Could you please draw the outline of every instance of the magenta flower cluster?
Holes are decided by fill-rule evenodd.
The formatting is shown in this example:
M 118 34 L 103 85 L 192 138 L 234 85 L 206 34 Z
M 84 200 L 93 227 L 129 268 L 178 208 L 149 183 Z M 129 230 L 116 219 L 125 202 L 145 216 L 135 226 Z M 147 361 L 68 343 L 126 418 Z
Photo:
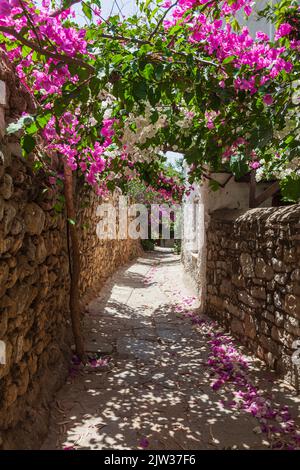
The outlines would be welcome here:
M 234 78 L 235 91 L 244 90 L 251 94 L 256 93 L 260 85 L 268 84 L 282 72 L 290 73 L 294 67 L 287 57 L 288 47 L 299 48 L 299 42 L 292 38 L 289 47 L 285 40 L 293 31 L 294 26 L 286 22 L 280 25 L 276 32 L 274 45 L 265 33 L 259 31 L 254 39 L 245 26 L 240 32 L 234 31 L 228 19 L 232 19 L 238 12 L 242 11 L 249 16 L 252 10 L 252 0 L 179 0 L 164 21 L 166 30 L 180 22 L 185 27 L 186 41 L 199 48 L 199 52 L 209 56 L 217 63 L 220 78 L 219 83 L 220 88 L 227 88 L 229 78 L 226 72 L 226 59 L 239 71 Z M 16 64 L 16 69 L 21 81 L 33 96 L 51 112 L 54 99 L 61 95 L 64 86 L 68 83 L 79 84 L 80 79 L 68 61 L 63 62 L 63 58 L 82 60 L 84 64 L 95 58 L 90 52 L 92 44 L 87 37 L 86 30 L 73 27 L 71 22 L 65 20 L 73 20 L 75 15 L 71 8 L 55 15 L 51 15 L 52 1 L 43 0 L 38 8 L 34 2 L 15 0 L 2 0 L 0 4 L 0 29 L 5 36 L 13 40 L 18 34 L 23 35 L 25 30 L 26 40 L 36 44 L 40 44 L 52 54 L 45 63 L 39 61 L 33 49 L 19 46 L 6 48 L 5 44 L 0 45 L 6 52 L 10 60 Z M 98 141 L 92 147 L 82 148 L 80 144 L 83 131 L 77 111 L 77 115 L 64 114 L 57 123 L 54 118 L 50 120 L 44 133 L 49 150 L 58 152 L 73 170 L 80 168 L 88 183 L 95 187 L 101 195 L 107 189 L 100 181 L 105 171 L 107 179 L 114 179 L 116 175 L 110 168 L 115 167 L 129 180 L 138 174 L 125 145 L 119 152 L 120 165 L 115 165 L 115 160 L 104 154 L 115 139 L 117 122 L 112 119 L 104 119 Z M 181 189 L 170 182 L 158 181 L 162 197 L 171 197 L 175 187 L 175 192 L 180 193 Z M 206 110 L 206 125 L 211 131 L 216 125 L 218 115 Z M 268 92 L 263 99 L 265 106 L 273 106 L 273 96 Z M 236 147 L 234 143 L 225 151 L 224 159 L 229 158 Z M 220 19 L 215 19 L 213 14 L 217 7 L 221 13 Z M 168 0 L 164 4 L 164 8 L 170 8 L 173 4 Z M 206 6 L 201 13 L 196 8 L 200 5 Z
M 166 20 L 164 24 L 167 29 L 175 25 L 180 21 L 186 23 L 189 30 L 189 41 L 196 44 L 208 54 L 216 58 L 220 63 L 229 58 L 233 58 L 232 62 L 237 69 L 247 65 L 251 73 L 236 77 L 235 84 L 237 90 L 246 90 L 254 94 L 258 88 L 258 83 L 261 85 L 278 76 L 281 71 L 291 72 L 293 64 L 283 58 L 287 49 L 283 46 L 273 47 L 270 42 L 270 38 L 264 32 L 258 32 L 255 39 L 251 36 L 247 27 L 242 28 L 242 32 L 235 32 L 230 24 L 222 20 L 228 16 L 234 16 L 238 11 L 243 10 L 247 16 L 251 15 L 253 2 L 249 0 L 238 0 L 234 2 L 227 0 L 220 2 L 205 0 L 200 0 L 200 4 L 208 4 L 206 10 L 199 14 L 192 14 L 191 10 L 199 4 L 199 0 L 180 0 L 171 17 Z M 276 41 L 292 32 L 292 25 L 285 23 L 279 26 L 275 36 Z M 212 18 L 210 14 L 216 6 L 216 2 L 221 10 L 222 17 L 216 20 Z M 224 70 L 224 80 L 219 81 L 222 88 L 226 85 L 226 74 Z

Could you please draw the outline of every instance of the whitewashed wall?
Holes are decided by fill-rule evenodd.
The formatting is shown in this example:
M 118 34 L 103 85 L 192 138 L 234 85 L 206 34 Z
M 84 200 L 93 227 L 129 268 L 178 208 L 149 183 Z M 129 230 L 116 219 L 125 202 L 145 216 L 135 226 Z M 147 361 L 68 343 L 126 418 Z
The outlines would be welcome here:
M 272 38 L 275 31 L 273 23 L 268 22 L 263 18 L 259 18 L 255 12 L 263 10 L 265 6 L 269 3 L 275 4 L 276 0 L 270 1 L 272 0 L 256 0 L 253 7 L 254 13 L 248 18 L 250 19 L 245 19 L 245 15 L 240 12 L 236 15 L 240 25 L 244 25 L 248 27 L 250 32 L 252 36 L 256 36 L 255 35 L 257 31 L 262 31 L 267 34 Z

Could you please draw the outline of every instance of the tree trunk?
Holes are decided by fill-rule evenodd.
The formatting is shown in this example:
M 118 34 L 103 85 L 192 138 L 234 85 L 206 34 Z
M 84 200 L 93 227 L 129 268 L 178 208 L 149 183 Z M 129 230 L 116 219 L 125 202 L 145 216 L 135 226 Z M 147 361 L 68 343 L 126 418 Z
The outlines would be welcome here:
M 75 222 L 76 220 L 76 213 L 73 192 L 73 172 L 66 162 L 64 165 L 64 185 L 68 224 L 68 232 L 70 236 L 71 245 L 70 248 L 71 257 L 70 264 L 71 269 L 70 276 L 71 280 L 70 287 L 70 301 L 69 301 L 73 335 L 75 343 L 76 353 L 81 360 L 85 363 L 85 354 L 84 343 L 81 325 L 81 316 L 79 298 L 79 288 L 80 266 L 80 256 L 79 245 Z

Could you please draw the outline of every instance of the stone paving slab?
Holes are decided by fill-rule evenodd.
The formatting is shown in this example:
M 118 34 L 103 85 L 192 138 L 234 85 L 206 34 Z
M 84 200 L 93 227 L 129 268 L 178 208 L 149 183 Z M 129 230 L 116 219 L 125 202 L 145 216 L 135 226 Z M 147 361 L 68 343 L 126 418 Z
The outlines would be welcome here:
M 186 320 L 179 319 L 174 306 L 176 295 L 195 296 L 181 267 L 179 257 L 173 254 L 154 252 L 139 259 L 129 267 L 122 268 L 108 281 L 99 294 L 90 304 L 87 310 L 85 325 L 87 341 L 86 349 L 112 358 L 108 366 L 102 369 L 89 367 L 81 369 L 71 377 L 57 395 L 53 406 L 48 436 L 42 449 L 59 449 L 70 446 L 77 449 L 137 449 L 142 438 L 149 440 L 149 449 L 165 450 L 214 449 L 265 449 L 268 445 L 263 436 L 254 432 L 257 422 L 255 418 L 244 412 L 229 411 L 221 404 L 222 392 L 214 392 L 210 386 L 211 378 L 205 365 L 208 357 L 208 346 L 205 338 Z M 299 401 L 278 382 L 275 387 L 275 378 L 271 389 L 277 393 L 277 397 L 299 412 Z M 264 389 L 268 388 L 267 374 L 260 362 L 253 360 L 254 377 Z

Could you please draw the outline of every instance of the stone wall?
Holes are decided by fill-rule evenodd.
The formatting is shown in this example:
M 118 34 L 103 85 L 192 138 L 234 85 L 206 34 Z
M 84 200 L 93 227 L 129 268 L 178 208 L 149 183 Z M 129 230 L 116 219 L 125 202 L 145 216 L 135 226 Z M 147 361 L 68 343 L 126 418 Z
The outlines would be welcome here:
M 142 253 L 141 245 L 138 240 L 132 240 L 128 238 L 123 240 L 114 239 L 112 240 L 103 240 L 99 239 L 96 233 L 97 224 L 100 219 L 97 215 L 97 207 L 102 202 L 96 194 L 87 188 L 82 188 L 78 200 L 78 225 L 80 229 L 81 275 L 80 290 L 82 298 L 82 303 L 85 304 L 93 297 L 106 279 L 113 274 L 117 267 L 124 264 Z M 118 214 L 118 192 L 105 201 L 113 204 Z
M 70 340 L 68 320 L 68 262 L 66 242 L 66 229 L 63 216 L 55 214 L 52 208 L 54 195 L 50 191 L 43 193 L 44 185 L 43 178 L 33 173 L 31 159 L 22 159 L 18 136 L 5 136 L 6 126 L 23 112 L 32 112 L 32 105 L 28 95 L 21 87 L 3 56 L 0 60 L 0 87 L 1 93 L 0 104 L 0 339 L 5 345 L 6 364 L 0 365 L 0 445 L 4 448 L 25 447 L 30 444 L 35 447 L 41 433 L 46 432 L 45 405 L 66 376 Z
M 38 182 L 21 159 L 2 146 L 1 150 L 5 152 L 7 165 L 2 180 L 0 202 L 0 271 L 0 339 L 6 344 L 6 365 L 0 365 L 0 430 L 4 448 L 25 447 L 31 442 L 34 447 L 39 439 L 39 435 L 46 431 L 45 404 L 49 402 L 53 393 L 62 383 L 66 375 L 69 352 L 69 325 L 68 300 L 69 268 L 66 241 L 66 229 L 63 215 L 56 215 L 50 207 L 49 201 L 32 192 L 32 188 L 38 189 Z
M 66 223 L 64 214 L 57 214 L 53 208 L 57 196 L 46 184 L 47 178 L 32 171 L 33 158 L 23 159 L 18 138 L 5 135 L 6 125 L 24 112 L 31 112 L 32 106 L 29 97 L 19 84 L 5 60 L 0 58 L 0 343 L 0 363 L 3 358 L 3 345 L 5 345 L 5 364 L 0 364 L 0 448 L 7 449 L 37 448 L 47 431 L 48 419 L 48 407 L 54 393 L 63 383 L 68 373 L 71 353 L 72 336 L 70 331 L 69 296 L 69 266 Z M 84 302 L 118 266 L 125 263 L 139 252 L 139 243 L 135 241 L 99 241 L 96 235 L 96 207 L 101 201 L 91 192 L 84 191 L 78 199 L 78 226 L 80 230 L 80 246 L 82 263 L 81 296 Z
M 300 339 L 300 205 L 278 208 L 262 208 L 250 210 L 241 215 L 236 211 L 218 211 L 211 215 L 210 224 L 207 233 L 207 313 L 220 320 L 248 347 L 270 366 L 285 376 L 287 380 L 298 388 L 298 377 L 299 371 L 291 359 L 294 350 L 292 346 L 294 341 Z

